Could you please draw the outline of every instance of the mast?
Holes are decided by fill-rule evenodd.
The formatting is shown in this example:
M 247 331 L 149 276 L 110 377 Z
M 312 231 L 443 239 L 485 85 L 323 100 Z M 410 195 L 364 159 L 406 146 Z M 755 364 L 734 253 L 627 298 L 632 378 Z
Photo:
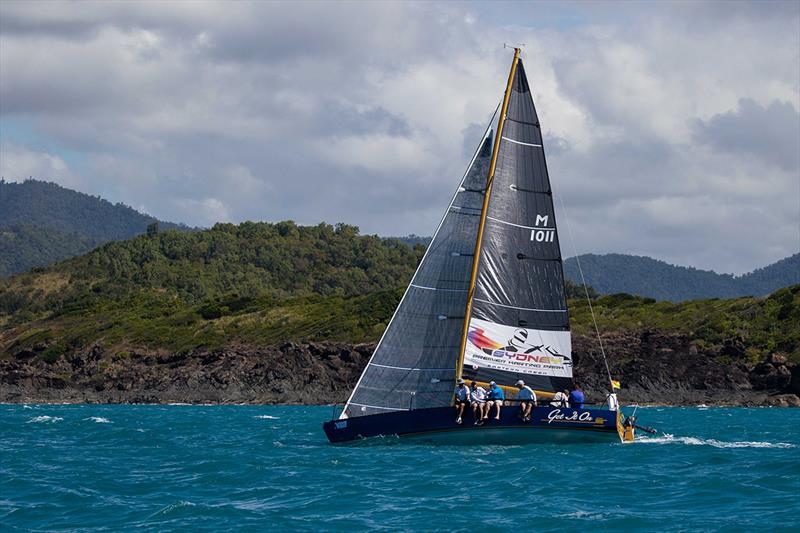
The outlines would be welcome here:
M 496 168 L 498 154 L 509 103 L 510 95 L 520 54 L 520 48 L 516 48 L 512 62 L 497 127 L 486 184 L 480 217 L 477 236 L 474 249 L 472 266 L 468 289 L 465 313 L 455 375 L 456 380 L 461 377 L 471 315 L 473 298 L 474 294 L 483 237 L 492 185 Z

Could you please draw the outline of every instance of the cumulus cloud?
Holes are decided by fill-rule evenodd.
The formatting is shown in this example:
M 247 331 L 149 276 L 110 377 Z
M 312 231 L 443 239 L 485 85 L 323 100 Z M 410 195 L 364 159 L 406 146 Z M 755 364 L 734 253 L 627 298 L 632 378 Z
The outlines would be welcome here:
M 3 141 L 0 145 L 0 176 L 11 178 L 15 177 L 19 180 L 35 177 L 57 182 L 68 187 L 79 188 L 81 185 L 79 177 L 72 171 L 61 157 L 44 151 L 30 149 L 11 142 Z
M 798 172 L 800 57 L 800 7 L 792 2 L 637 4 L 599 3 L 512 3 L 214 2 L 25 2 L 10 0 L 0 3 L 0 120 L 20 122 L 50 141 L 45 151 L 3 132 L 2 167 L 6 179 L 49 178 L 92 194 L 138 206 L 163 219 L 202 225 L 223 221 L 294 219 L 302 223 L 345 221 L 382 234 L 431 233 L 502 92 L 510 57 L 502 42 L 526 42 L 525 62 L 542 122 L 554 191 L 567 202 L 579 252 L 633 252 L 722 271 L 742 272 L 796 252 L 800 246 Z M 58 148 L 86 157 L 79 169 L 70 169 Z
M 747 154 L 760 159 L 766 165 L 775 165 L 788 172 L 797 173 L 800 168 L 800 150 L 797 145 L 800 134 L 800 114 L 790 102 L 774 101 L 764 107 L 750 98 L 744 98 L 739 101 L 738 109 L 715 115 L 706 121 L 697 120 L 695 124 L 695 138 L 698 142 L 707 143 L 715 149 L 730 155 Z

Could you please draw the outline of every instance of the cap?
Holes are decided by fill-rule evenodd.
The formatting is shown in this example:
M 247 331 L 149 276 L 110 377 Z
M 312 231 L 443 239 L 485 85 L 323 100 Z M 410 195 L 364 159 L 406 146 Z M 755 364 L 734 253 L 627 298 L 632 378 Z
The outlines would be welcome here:
M 491 381 L 490 384 L 490 386 L 495 386 L 496 384 L 496 382 L 495 381 Z
M 461 378 L 460 377 L 457 381 L 458 384 L 463 384 L 466 382 Z
M 523 386 L 525 385 L 523 380 L 518 380 L 516 383 L 517 386 Z

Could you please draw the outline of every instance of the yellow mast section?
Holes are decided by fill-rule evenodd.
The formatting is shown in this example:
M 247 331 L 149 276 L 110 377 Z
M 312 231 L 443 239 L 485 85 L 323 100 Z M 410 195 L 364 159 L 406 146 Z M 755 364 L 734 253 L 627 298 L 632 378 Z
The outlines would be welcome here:
M 456 380 L 461 377 L 471 315 L 473 299 L 484 231 L 489 202 L 496 166 L 500 142 L 502 135 L 509 103 L 511 91 L 521 49 L 516 47 L 503 100 L 501 112 L 499 117 L 497 131 L 495 136 L 488 174 L 474 251 L 471 273 L 468 290 L 466 307 L 459 354 L 456 365 Z

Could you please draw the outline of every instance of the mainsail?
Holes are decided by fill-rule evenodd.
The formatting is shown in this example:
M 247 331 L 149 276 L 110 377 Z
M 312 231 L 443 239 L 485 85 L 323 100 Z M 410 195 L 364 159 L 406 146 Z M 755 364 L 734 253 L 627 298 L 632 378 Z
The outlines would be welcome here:
M 476 276 L 463 361 L 462 377 L 485 382 L 493 380 L 501 385 L 512 386 L 519 378 L 539 391 L 553 392 L 572 386 L 571 341 L 560 250 L 550 184 L 544 154 L 540 125 L 522 63 L 519 59 L 511 86 L 506 117 L 501 124 L 497 162 L 488 202 Z
M 460 339 L 465 316 L 465 309 L 473 255 L 491 152 L 495 112 L 469 166 L 413 278 L 342 413 L 342 418 L 421 408 L 447 406 L 451 403 L 457 361 L 460 357 Z

